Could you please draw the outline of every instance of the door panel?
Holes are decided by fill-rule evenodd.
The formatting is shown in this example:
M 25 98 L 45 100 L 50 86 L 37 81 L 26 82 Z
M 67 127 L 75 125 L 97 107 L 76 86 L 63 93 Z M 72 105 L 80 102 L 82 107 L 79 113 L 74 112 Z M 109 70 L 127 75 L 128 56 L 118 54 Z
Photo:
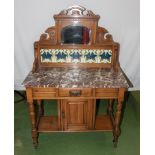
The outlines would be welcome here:
M 67 100 L 62 100 L 62 104 L 61 109 L 63 115 L 63 119 L 60 120 L 63 120 L 63 129 L 66 130 L 87 130 L 89 128 L 93 128 L 93 126 L 91 125 L 95 124 L 91 121 L 93 121 L 94 114 L 93 110 L 94 106 L 93 107 L 94 103 L 93 100 L 74 100 L 71 99 Z
M 71 101 L 72 102 L 68 102 L 66 106 L 67 106 L 67 116 L 68 124 L 84 124 L 88 123 L 86 122 L 86 118 L 87 108 L 86 110 L 87 106 L 87 102 L 83 102 Z

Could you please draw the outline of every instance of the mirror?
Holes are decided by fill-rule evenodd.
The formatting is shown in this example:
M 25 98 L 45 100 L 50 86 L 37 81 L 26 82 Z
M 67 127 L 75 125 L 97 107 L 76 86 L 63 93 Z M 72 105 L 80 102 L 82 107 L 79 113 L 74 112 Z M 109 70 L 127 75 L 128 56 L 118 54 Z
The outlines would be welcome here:
M 61 43 L 64 44 L 88 44 L 90 40 L 90 30 L 86 27 L 78 25 L 69 25 L 71 26 L 67 26 L 62 29 L 61 34 Z

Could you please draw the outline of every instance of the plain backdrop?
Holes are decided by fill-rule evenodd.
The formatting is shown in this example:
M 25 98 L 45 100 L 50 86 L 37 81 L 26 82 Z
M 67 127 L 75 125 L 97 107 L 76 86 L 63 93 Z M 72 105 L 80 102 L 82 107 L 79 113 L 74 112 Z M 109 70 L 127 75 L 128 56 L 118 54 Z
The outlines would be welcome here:
M 67 8 L 73 5 L 80 5 L 85 7 L 91 10 L 96 14 L 100 14 L 99 26 L 105 27 L 113 37 L 115 41 L 120 43 L 120 51 L 119 60 L 122 68 L 132 82 L 134 86 L 133 90 L 139 90 L 140 88 L 140 41 L 140 4 L 139 0 L 82 0 L 45 0 L 15 0 L 15 21 L 14 26 L 15 28 L 14 33 L 15 39 L 14 64 L 15 69 L 14 76 L 14 89 L 19 90 L 23 90 L 24 88 L 21 84 L 29 72 L 32 68 L 32 65 L 34 58 L 33 42 L 38 40 L 41 34 L 49 27 L 55 24 L 53 17 L 53 15 L 58 13 L 62 10 Z

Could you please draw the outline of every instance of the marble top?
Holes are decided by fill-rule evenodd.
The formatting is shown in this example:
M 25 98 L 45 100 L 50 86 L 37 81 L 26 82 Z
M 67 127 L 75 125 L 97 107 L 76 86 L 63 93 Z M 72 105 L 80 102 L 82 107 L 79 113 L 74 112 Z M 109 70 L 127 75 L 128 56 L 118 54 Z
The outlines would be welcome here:
M 26 87 L 47 87 L 66 88 L 116 88 L 123 87 L 127 88 L 130 86 L 129 85 L 122 71 L 115 72 L 112 70 L 103 69 L 95 68 L 80 69 L 58 68 L 51 68 L 53 69 L 45 70 L 41 70 L 38 72 L 34 73 L 30 72 L 22 84 Z

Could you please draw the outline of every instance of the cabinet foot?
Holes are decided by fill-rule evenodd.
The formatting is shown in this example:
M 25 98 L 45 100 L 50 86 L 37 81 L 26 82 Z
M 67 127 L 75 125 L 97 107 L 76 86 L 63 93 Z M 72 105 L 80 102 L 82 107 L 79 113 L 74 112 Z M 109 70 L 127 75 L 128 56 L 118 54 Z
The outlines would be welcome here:
M 33 138 L 33 145 L 36 150 L 38 147 L 38 138 Z
M 34 143 L 33 145 L 36 150 L 38 147 L 38 143 Z
M 113 141 L 113 144 L 114 148 L 117 148 L 117 145 L 118 141 Z

